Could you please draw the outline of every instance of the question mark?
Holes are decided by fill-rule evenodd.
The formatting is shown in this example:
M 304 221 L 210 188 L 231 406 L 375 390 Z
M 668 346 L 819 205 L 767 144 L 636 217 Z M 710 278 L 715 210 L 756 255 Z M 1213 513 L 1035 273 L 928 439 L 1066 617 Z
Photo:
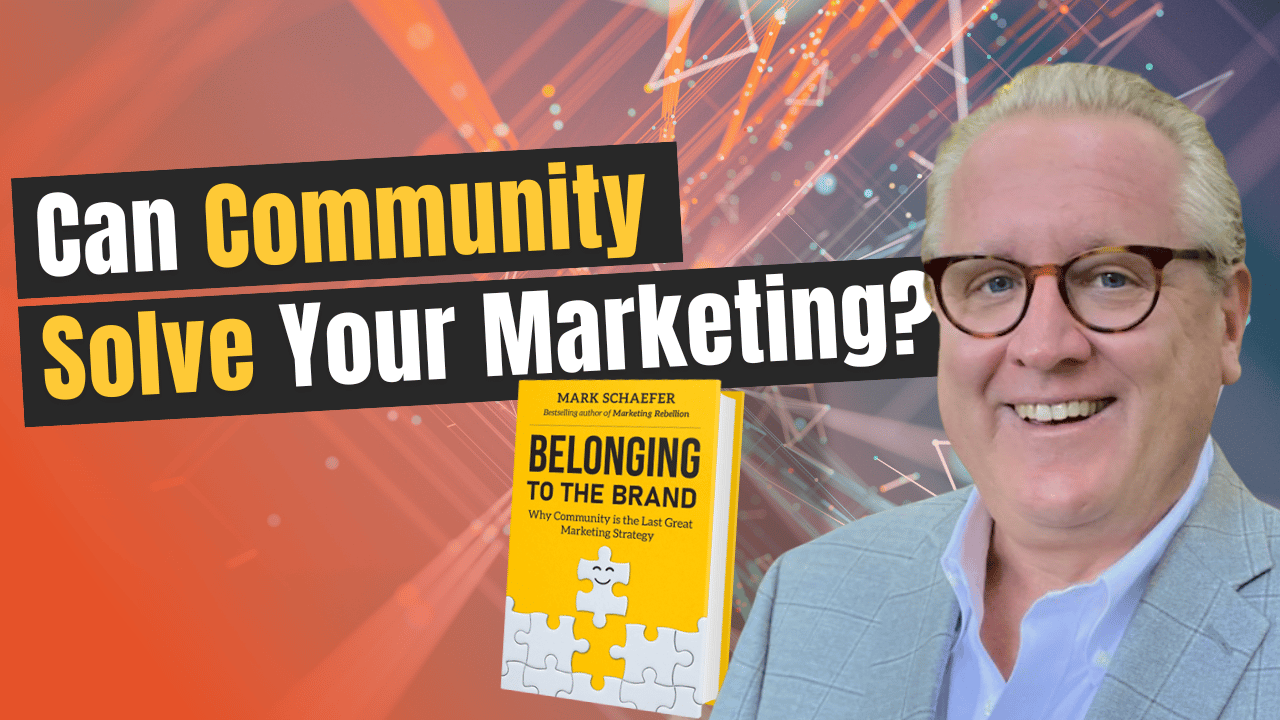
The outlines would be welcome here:
M 897 274 L 892 281 L 890 287 L 890 302 L 907 302 L 909 289 L 914 288 L 916 303 L 910 311 L 895 314 L 895 330 L 897 334 L 910 334 L 914 325 L 923 321 L 930 315 L 932 309 L 924 295 L 924 273 L 919 270 L 907 270 Z M 901 339 L 896 341 L 896 354 L 901 355 L 914 354 L 913 339 Z

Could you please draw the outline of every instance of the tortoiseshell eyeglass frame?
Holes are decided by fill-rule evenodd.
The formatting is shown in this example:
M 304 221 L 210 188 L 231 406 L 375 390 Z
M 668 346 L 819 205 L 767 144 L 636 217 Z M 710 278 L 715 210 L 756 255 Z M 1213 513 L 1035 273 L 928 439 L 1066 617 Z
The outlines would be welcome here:
M 971 254 L 937 257 L 923 263 L 924 271 L 930 281 L 929 292 L 952 325 L 969 335 L 985 339 L 1003 336 L 1013 331 L 1027 314 L 1036 278 L 1043 276 L 1054 276 L 1064 304 L 1075 319 L 1089 329 L 1104 333 L 1117 333 L 1131 330 L 1143 322 L 1155 308 L 1162 285 L 1164 268 L 1171 260 L 1180 259 L 1203 261 L 1215 261 L 1218 257 L 1208 250 L 1184 249 L 1139 245 L 1100 246 L 1076 256 L 1062 264 L 1047 264 L 1030 266 L 999 255 Z M 1067 272 L 1072 265 L 1082 260 L 1099 254 L 1132 253 L 1146 258 L 1155 269 L 1155 288 L 1150 305 L 1136 321 L 1122 327 L 1112 328 L 1092 324 L 1083 319 L 1072 305 L 1067 286 Z M 941 293 L 936 290 L 941 287 L 943 275 L 949 267 L 959 262 L 974 259 L 995 259 L 1021 269 L 1028 290 L 1024 296 L 1023 307 L 1015 320 L 1006 328 L 997 332 L 978 332 L 965 327 L 952 316 Z

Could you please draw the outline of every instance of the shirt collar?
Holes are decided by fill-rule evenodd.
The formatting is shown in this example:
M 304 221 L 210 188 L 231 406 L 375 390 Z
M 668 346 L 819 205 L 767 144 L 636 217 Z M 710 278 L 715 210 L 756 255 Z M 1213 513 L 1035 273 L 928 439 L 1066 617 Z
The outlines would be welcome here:
M 1101 584 L 1107 594 L 1107 604 L 1104 613 L 1123 612 L 1128 617 L 1136 606 L 1152 570 L 1163 555 L 1173 536 L 1183 524 L 1202 495 L 1207 482 L 1214 455 L 1212 440 L 1207 438 L 1191 481 L 1178 501 L 1147 535 L 1119 560 L 1087 585 Z M 983 606 L 982 602 L 986 568 L 992 524 L 992 519 L 975 486 L 961 512 L 941 559 L 942 567 L 955 592 L 960 610 L 962 624 L 961 633 L 972 623 L 981 623 Z

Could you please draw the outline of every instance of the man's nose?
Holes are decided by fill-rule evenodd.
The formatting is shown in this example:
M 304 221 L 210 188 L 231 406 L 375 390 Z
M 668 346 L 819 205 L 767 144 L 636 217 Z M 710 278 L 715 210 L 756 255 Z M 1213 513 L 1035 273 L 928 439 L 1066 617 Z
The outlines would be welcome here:
M 1092 345 L 1085 333 L 1086 328 L 1071 314 L 1052 275 L 1043 275 L 1035 279 L 1030 289 L 1031 294 L 1028 308 L 1022 320 L 1010 335 L 1008 350 L 1011 359 L 1017 364 L 1043 371 L 1049 371 L 1064 364 L 1073 365 L 1085 362 L 1092 354 Z

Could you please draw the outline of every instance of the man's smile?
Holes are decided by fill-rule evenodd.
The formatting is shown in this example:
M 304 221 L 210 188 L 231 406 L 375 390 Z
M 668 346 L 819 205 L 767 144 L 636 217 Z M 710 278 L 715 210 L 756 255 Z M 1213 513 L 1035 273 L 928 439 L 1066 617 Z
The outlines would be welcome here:
M 1099 413 L 1115 401 L 1114 396 L 1094 399 L 1076 399 L 1047 403 L 1015 403 L 1009 405 L 1022 419 L 1035 424 L 1060 424 L 1080 421 Z

